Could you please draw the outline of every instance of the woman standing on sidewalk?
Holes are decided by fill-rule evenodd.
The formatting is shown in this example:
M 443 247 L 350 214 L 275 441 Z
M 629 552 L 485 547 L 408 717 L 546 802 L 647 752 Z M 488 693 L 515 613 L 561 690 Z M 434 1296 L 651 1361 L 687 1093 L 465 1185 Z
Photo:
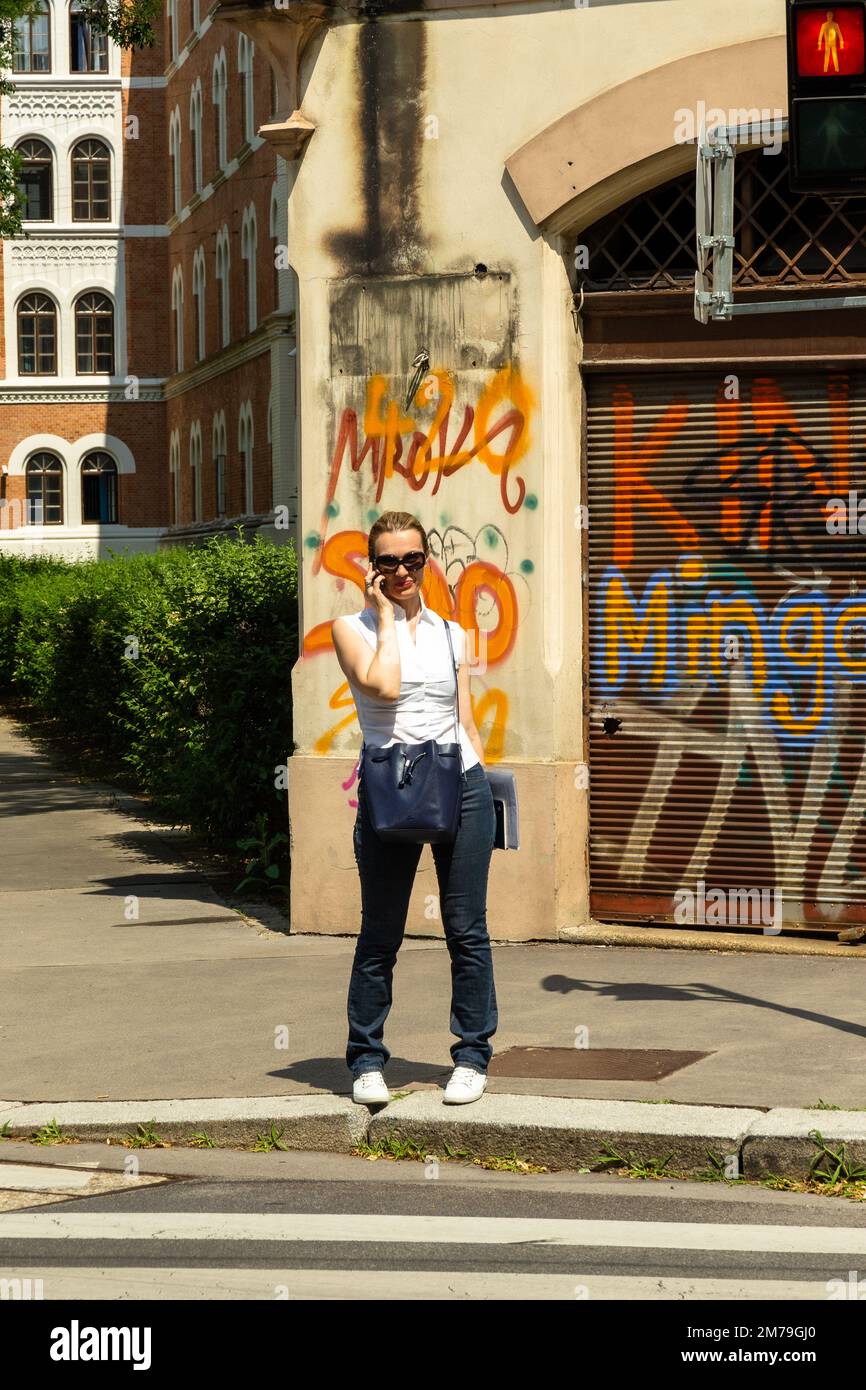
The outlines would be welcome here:
M 338 661 L 349 683 L 367 747 L 434 740 L 443 744 L 455 741 L 455 682 L 444 621 L 426 606 L 419 592 L 428 552 L 427 533 L 414 515 L 391 511 L 380 517 L 369 532 L 365 607 L 360 613 L 335 619 L 331 631 Z M 483 1092 L 498 1018 L 486 914 L 487 880 L 495 833 L 494 801 L 484 768 L 483 750 L 471 711 L 465 632 L 457 623 L 449 622 L 459 674 L 459 742 L 462 759 L 462 800 L 456 840 L 432 845 L 452 977 L 451 1030 L 459 1039 L 451 1048 L 454 1070 L 444 1093 L 447 1104 L 476 1101 Z M 392 1004 L 392 973 L 403 934 L 422 844 L 385 841 L 374 831 L 361 772 L 353 843 L 361 882 L 362 918 L 348 994 L 349 1035 L 346 1059 L 354 1078 L 353 1097 L 359 1104 L 389 1101 L 383 1070 L 391 1054 L 383 1042 L 384 1025 Z

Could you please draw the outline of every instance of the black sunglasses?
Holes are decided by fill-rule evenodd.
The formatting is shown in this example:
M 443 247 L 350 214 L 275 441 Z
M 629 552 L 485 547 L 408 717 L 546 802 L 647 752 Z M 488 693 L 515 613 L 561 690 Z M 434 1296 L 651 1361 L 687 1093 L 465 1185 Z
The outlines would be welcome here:
M 390 574 L 395 573 L 401 564 L 405 566 L 407 572 L 414 572 L 423 568 L 426 563 L 426 556 L 424 552 L 416 550 L 408 552 L 401 557 L 390 555 L 378 555 L 373 558 L 373 566 L 383 573 Z

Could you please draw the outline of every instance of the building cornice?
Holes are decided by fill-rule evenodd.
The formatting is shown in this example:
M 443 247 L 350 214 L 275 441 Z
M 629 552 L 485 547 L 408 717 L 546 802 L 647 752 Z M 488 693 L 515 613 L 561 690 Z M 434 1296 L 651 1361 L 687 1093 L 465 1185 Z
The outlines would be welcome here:
M 79 404 L 93 405 L 108 404 L 136 404 L 160 402 L 163 398 L 161 385 L 138 385 L 136 397 L 130 398 L 127 394 L 129 386 L 83 388 L 60 385 L 53 387 L 42 384 L 37 387 L 27 387 L 17 383 L 0 383 L 0 404 L 24 406 L 32 405 Z
M 230 345 L 217 355 L 167 379 L 163 389 L 165 399 L 171 399 L 196 389 L 270 350 L 273 343 L 281 339 L 288 339 L 294 345 L 294 314 L 289 311 L 270 314 L 255 332 L 239 343 Z

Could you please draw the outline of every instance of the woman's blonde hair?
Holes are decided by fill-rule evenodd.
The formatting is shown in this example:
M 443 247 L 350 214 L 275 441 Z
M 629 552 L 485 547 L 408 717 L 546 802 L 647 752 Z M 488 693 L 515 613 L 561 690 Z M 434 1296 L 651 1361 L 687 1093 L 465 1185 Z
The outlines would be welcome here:
M 386 532 L 399 531 L 414 529 L 420 533 L 425 556 L 428 552 L 428 541 L 426 532 L 423 526 L 415 516 L 407 512 L 399 511 L 389 511 L 382 514 L 371 527 L 368 540 L 368 556 L 371 563 L 374 557 L 376 541 L 379 535 Z

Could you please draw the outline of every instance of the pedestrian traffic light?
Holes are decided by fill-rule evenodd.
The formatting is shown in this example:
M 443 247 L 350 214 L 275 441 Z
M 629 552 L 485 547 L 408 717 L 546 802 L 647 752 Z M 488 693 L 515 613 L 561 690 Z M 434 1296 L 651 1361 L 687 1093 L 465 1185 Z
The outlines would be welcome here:
M 833 5 L 815 4 L 813 0 L 787 0 L 790 183 L 793 191 L 836 196 L 866 197 L 866 0 Z

